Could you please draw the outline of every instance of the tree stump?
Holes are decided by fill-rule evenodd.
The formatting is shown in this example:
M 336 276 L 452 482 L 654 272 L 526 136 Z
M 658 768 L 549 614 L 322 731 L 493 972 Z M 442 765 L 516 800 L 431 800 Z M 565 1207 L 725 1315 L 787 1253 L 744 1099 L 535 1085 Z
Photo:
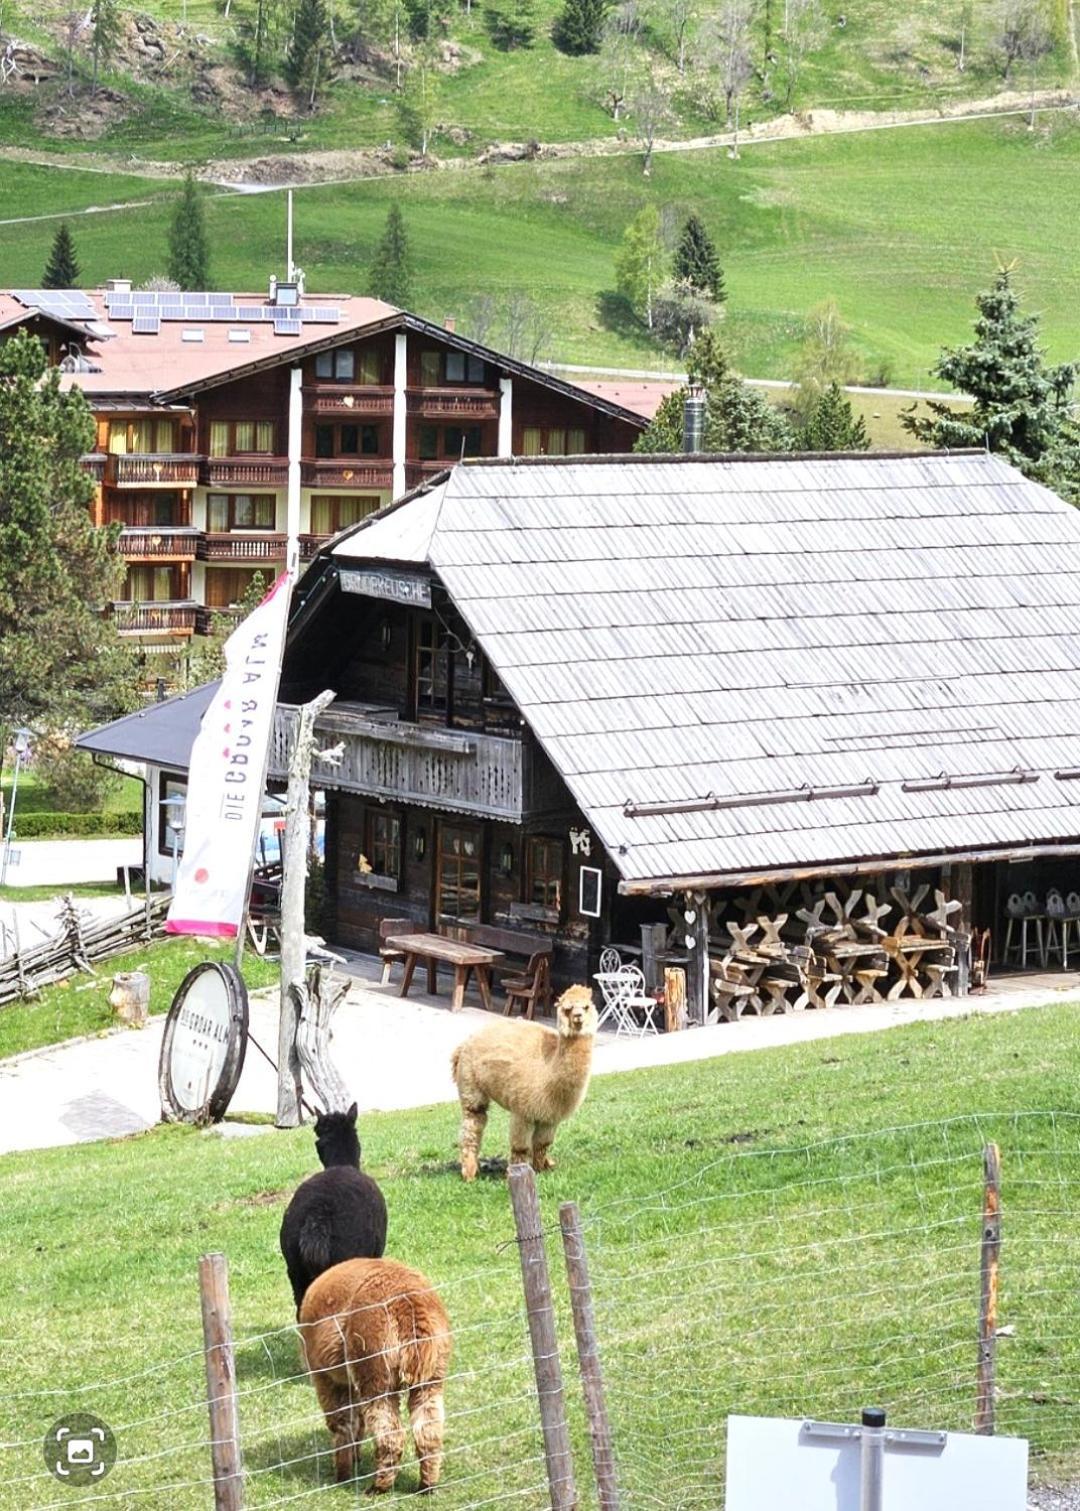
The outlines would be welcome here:
M 108 999 L 117 1019 L 131 1027 L 144 1028 L 147 1022 L 150 990 L 150 979 L 146 972 L 118 972 L 113 978 L 112 988 Z

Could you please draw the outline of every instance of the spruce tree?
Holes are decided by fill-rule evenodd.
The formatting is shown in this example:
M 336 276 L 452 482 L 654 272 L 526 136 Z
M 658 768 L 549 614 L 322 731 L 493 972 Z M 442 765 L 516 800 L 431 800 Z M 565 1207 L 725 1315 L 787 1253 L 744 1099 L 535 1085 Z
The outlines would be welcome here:
M 1050 471 L 1072 470 L 1080 442 L 1080 432 L 1069 413 L 1079 365 L 1071 362 L 1048 368 L 1038 343 L 1038 317 L 1021 315 L 1019 297 L 1012 284 L 1010 269 L 999 270 L 990 289 L 978 295 L 974 342 L 967 346 L 943 350 L 932 372 L 958 392 L 973 397 L 973 406 L 959 411 L 940 401 L 927 402 L 928 416 L 907 412 L 901 418 L 906 429 L 924 443 L 938 448 L 987 447 L 1004 455 L 1029 475 L 1042 477 L 1048 458 L 1057 457 Z
M 56 232 L 42 279 L 41 287 L 45 289 L 71 289 L 78 286 L 80 271 L 71 234 L 67 222 L 61 222 Z
M 820 395 L 812 405 L 800 437 L 800 449 L 813 452 L 868 450 L 869 440 L 863 418 L 855 415 L 851 403 L 837 383 L 832 382 Z
M 369 293 L 373 296 L 400 307 L 408 307 L 412 297 L 412 283 L 411 260 L 403 216 L 398 205 L 394 202 L 389 210 L 384 231 L 375 249 L 368 276 Z
M 286 77 L 294 89 L 305 98 L 311 110 L 315 107 L 318 91 L 328 80 L 332 63 L 332 50 L 329 18 L 325 0 L 299 0 L 296 13 L 293 33 L 285 68 Z
M 206 290 L 211 288 L 209 269 L 209 251 L 202 200 L 191 171 L 185 177 L 183 190 L 174 213 L 169 232 L 168 277 L 182 290 Z
M 705 296 L 719 303 L 726 299 L 726 289 L 715 246 L 699 218 L 691 213 L 684 226 L 674 256 L 674 279 L 691 291 Z
M 699 336 L 690 349 L 688 383 L 705 388 L 706 412 L 703 442 L 705 452 L 781 452 L 795 450 L 795 436 L 783 414 L 765 398 L 762 392 L 742 381 L 730 368 L 716 332 L 706 331 Z M 678 453 L 683 451 L 684 404 L 689 391 L 685 386 L 664 398 L 649 426 L 637 440 L 634 450 L 642 452 Z
M 607 0 L 565 0 L 564 7 L 556 19 L 552 32 L 553 41 L 562 52 L 576 56 L 598 52 L 601 44 L 604 20 L 607 7 Z

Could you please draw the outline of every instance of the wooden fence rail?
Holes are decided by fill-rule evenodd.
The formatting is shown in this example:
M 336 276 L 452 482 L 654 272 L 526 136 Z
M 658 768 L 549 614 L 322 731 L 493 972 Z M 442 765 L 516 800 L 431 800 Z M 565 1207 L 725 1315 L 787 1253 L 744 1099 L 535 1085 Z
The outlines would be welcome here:
M 59 931 L 53 938 L 30 948 L 23 948 L 17 926 L 0 934 L 0 947 L 11 939 L 15 949 L 0 961 L 0 1008 L 12 1002 L 34 996 L 44 987 L 66 979 L 77 971 L 93 974 L 93 962 L 133 949 L 161 934 L 169 901 L 168 893 L 154 896 L 118 919 L 95 920 L 77 906 L 71 894 L 66 894 L 58 917 Z

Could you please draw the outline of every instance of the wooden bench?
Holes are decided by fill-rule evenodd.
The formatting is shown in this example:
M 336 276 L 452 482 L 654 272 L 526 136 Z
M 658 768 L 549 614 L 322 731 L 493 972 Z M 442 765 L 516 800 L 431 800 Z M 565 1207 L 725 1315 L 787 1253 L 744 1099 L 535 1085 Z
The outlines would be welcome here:
M 499 983 L 507 992 L 506 1012 L 510 1013 L 515 998 L 521 998 L 527 1005 L 527 1016 L 531 1018 L 538 1002 L 542 1004 L 541 1011 L 547 1016 L 551 1010 L 551 979 L 550 970 L 553 942 L 549 937 L 496 925 L 469 925 L 465 932 L 470 942 L 482 947 L 497 950 L 509 957 L 508 972 Z M 518 961 L 525 962 L 523 971 Z
M 387 918 L 380 919 L 379 924 L 380 958 L 383 962 L 382 985 L 386 985 L 389 981 L 393 963 L 403 962 L 405 958 L 404 951 L 387 947 L 386 942 L 390 935 L 403 934 L 413 927 L 412 919 L 405 918 Z

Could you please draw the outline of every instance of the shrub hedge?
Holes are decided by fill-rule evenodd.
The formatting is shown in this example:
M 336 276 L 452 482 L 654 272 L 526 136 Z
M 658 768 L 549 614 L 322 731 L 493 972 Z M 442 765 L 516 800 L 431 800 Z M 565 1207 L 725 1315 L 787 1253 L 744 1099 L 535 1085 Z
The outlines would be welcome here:
M 138 811 L 66 813 L 62 812 L 17 812 L 15 819 L 15 836 L 21 840 L 54 837 L 82 837 L 139 835 L 142 831 L 142 813 Z

